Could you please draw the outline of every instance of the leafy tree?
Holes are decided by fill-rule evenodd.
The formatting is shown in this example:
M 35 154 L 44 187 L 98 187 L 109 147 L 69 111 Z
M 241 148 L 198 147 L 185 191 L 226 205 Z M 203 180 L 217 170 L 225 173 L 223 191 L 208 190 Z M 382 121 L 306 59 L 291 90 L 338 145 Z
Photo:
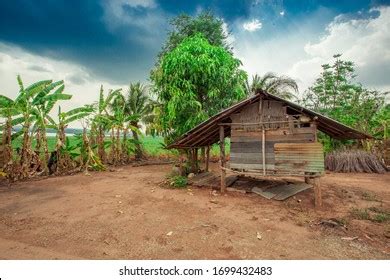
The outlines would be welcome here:
M 241 62 L 233 57 L 228 51 L 222 47 L 211 45 L 203 35 L 198 33 L 195 36 L 184 39 L 177 47 L 163 57 L 160 66 L 156 70 L 152 72 L 151 79 L 154 83 L 154 88 L 158 95 L 159 100 L 162 104 L 162 108 L 160 117 L 161 127 L 168 137 L 168 141 L 172 140 L 183 133 L 187 131 L 222 109 L 227 107 L 242 99 L 246 96 L 245 83 L 247 76 L 245 72 L 239 69 Z
M 135 83 L 131 83 L 129 87 L 124 109 L 126 114 L 132 115 L 135 117 L 131 124 L 133 127 L 138 128 L 141 122 L 147 125 L 147 126 L 154 121 L 154 117 L 153 113 L 154 107 L 155 102 L 149 97 L 147 92 L 147 88 L 139 82 Z M 135 155 L 137 160 L 141 159 L 144 155 L 143 154 L 143 150 L 139 139 L 138 130 L 132 129 L 133 137 L 135 141 Z
M 340 54 L 334 55 L 335 60 L 332 65 L 328 64 L 321 65 L 323 70 L 319 78 L 317 78 L 313 86 L 306 91 L 301 101 L 304 105 L 354 128 L 370 134 L 375 133 L 377 124 L 375 119 L 381 111 L 384 105 L 385 99 L 387 92 L 381 92 L 364 88 L 361 84 L 355 81 L 356 76 L 353 62 L 349 61 L 344 61 L 340 59 Z M 330 145 L 334 148 L 344 142 L 330 140 Z
M 159 55 L 160 59 L 177 47 L 184 39 L 188 38 L 200 33 L 206 38 L 211 45 L 215 46 L 219 46 L 224 48 L 228 51 L 232 50 L 226 39 L 228 35 L 224 28 L 224 24 L 223 20 L 216 17 L 209 11 L 205 11 L 194 17 L 192 17 L 186 14 L 181 14 L 174 18 L 170 22 L 172 29 L 168 35 L 168 39 Z
M 253 94 L 258 90 L 262 90 L 282 98 L 287 99 L 292 99 L 298 91 L 298 87 L 296 81 L 290 77 L 284 76 L 277 76 L 275 73 L 269 72 L 264 75 L 265 76 L 253 75 L 251 84 L 247 83 L 247 91 Z

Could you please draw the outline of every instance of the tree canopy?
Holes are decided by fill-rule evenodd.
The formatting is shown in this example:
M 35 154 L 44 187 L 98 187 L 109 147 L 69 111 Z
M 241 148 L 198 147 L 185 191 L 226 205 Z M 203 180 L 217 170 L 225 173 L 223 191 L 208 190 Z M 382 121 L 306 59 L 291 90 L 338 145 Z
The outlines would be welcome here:
M 186 14 L 181 14 L 169 21 L 171 26 L 172 26 L 172 30 L 168 33 L 168 38 L 161 51 L 158 58 L 161 58 L 168 53 L 178 46 L 183 40 L 196 34 L 201 33 L 208 40 L 211 45 L 215 46 L 219 46 L 224 48 L 228 51 L 232 50 L 226 39 L 228 35 L 227 31 L 224 28 L 224 24 L 223 20 L 216 17 L 209 11 L 205 11 L 194 17 L 192 17 Z
M 184 133 L 206 119 L 210 116 L 240 100 L 246 96 L 245 83 L 247 76 L 243 70 L 239 69 L 241 62 L 233 57 L 226 49 L 220 46 L 213 45 L 201 34 L 199 33 L 191 37 L 186 38 L 173 50 L 162 57 L 161 64 L 152 74 L 151 78 L 154 83 L 155 90 L 163 107 L 160 118 L 163 130 L 172 139 Z
M 381 125 L 385 123 L 383 119 L 388 115 L 389 106 L 385 106 L 385 97 L 388 93 L 374 90 L 370 90 L 364 87 L 360 83 L 355 80 L 356 76 L 353 62 L 341 60 L 341 55 L 338 54 L 334 56 L 335 61 L 331 64 L 326 64 L 322 65 L 322 72 L 313 85 L 305 93 L 301 102 L 306 106 L 350 126 L 370 134 L 375 134 L 381 129 Z

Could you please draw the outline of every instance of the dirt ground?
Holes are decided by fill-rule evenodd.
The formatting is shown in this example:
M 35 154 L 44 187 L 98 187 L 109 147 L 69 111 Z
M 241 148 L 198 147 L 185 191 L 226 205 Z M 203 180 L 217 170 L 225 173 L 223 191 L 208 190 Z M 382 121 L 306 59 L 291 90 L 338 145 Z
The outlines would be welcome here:
M 22 182 L 9 186 L 0 186 L 0 259 L 7 259 L 390 259 L 390 226 L 388 221 L 381 222 L 364 219 L 352 211 L 370 208 L 390 210 L 390 174 L 327 174 L 322 180 L 324 207 L 320 210 L 314 210 L 313 190 L 309 189 L 282 202 L 263 198 L 255 194 L 229 193 L 225 195 L 214 194 L 209 188 L 169 189 L 160 184 L 171 169 L 168 165 L 133 167 L 129 166 L 118 168 L 113 172 L 92 173 L 88 176 L 81 174 Z

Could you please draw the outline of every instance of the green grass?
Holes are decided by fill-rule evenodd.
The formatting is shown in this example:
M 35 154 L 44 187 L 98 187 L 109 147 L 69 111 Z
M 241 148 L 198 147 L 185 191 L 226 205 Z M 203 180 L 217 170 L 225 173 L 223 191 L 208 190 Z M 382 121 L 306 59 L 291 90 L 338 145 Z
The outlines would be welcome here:
M 177 150 L 170 150 L 164 149 L 164 141 L 163 137 L 158 136 L 154 137 L 150 136 L 141 136 L 140 139 L 147 154 L 151 156 L 163 156 L 176 155 L 178 154 Z M 50 152 L 54 150 L 56 145 L 56 136 L 48 136 L 47 141 L 48 139 L 48 146 Z M 213 157 L 219 157 L 219 144 L 214 144 L 211 148 L 210 155 Z M 22 137 L 17 138 L 12 144 L 14 149 L 21 147 L 22 143 Z M 230 149 L 230 139 L 227 139 L 225 143 L 225 153 L 229 155 Z M 75 136 L 67 136 L 69 139 L 71 144 L 73 144 L 77 141 Z M 32 141 L 33 147 L 35 147 L 36 141 L 34 138 Z
M 163 145 L 164 141 L 162 137 L 142 136 L 140 139 L 147 154 L 152 156 L 171 155 L 176 154 L 176 152 L 174 151 L 170 151 L 163 148 Z M 56 137 L 54 136 L 48 136 L 47 141 L 48 139 L 48 144 L 49 150 L 50 152 L 54 150 L 56 145 Z M 20 137 L 12 143 L 14 149 L 18 148 L 19 147 L 20 148 L 22 144 L 22 137 Z M 77 141 L 75 136 L 67 136 L 69 139 L 71 144 L 73 144 Z M 36 144 L 36 139 L 33 139 L 32 144 L 34 148 Z
M 380 208 L 374 207 L 370 207 L 366 209 L 361 209 L 355 208 L 351 209 L 351 214 L 355 219 L 364 220 L 369 220 L 375 222 L 381 223 L 388 222 L 390 221 L 390 213 L 388 210 Z

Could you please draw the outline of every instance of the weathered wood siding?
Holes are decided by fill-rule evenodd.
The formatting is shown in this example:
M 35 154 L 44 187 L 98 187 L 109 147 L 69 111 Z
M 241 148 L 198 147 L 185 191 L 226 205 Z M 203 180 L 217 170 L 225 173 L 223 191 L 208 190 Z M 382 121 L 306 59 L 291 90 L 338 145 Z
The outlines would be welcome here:
M 314 173 L 318 174 L 324 172 L 324 159 L 323 148 L 321 143 L 315 142 L 317 143 L 279 143 L 275 144 L 274 148 L 275 152 L 275 169 L 277 174 L 285 174 L 287 175 L 292 173 L 296 174 L 300 174 L 304 175 L 310 173 Z
M 231 141 L 230 164 L 230 168 L 234 169 L 257 170 L 263 170 L 262 149 L 262 127 L 254 124 L 262 120 L 265 122 L 276 122 L 265 125 L 265 156 L 266 170 L 276 171 L 280 166 L 283 170 L 287 167 L 295 169 L 294 163 L 283 165 L 275 161 L 275 145 L 282 143 L 315 143 L 315 127 L 298 127 L 284 123 L 277 123 L 289 120 L 285 109 L 280 102 L 272 101 L 266 101 L 263 105 L 263 117 L 259 113 L 259 103 L 252 104 L 239 113 L 232 116 L 232 123 L 237 124 L 231 126 Z M 307 156 L 310 161 L 310 149 L 315 147 L 309 145 L 304 147 L 305 151 L 302 155 L 303 162 Z M 281 156 L 285 150 L 281 150 L 278 155 Z M 252 123 L 253 125 L 239 125 Z

